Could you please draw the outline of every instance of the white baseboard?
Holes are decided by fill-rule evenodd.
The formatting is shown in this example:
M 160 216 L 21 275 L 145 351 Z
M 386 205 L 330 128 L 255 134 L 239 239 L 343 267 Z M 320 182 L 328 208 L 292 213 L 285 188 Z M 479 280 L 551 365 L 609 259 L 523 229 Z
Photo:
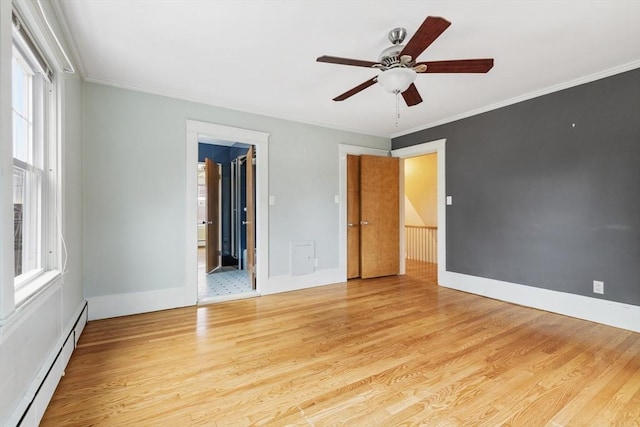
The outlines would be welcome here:
M 303 289 L 342 282 L 346 281 L 343 275 L 337 267 L 336 269 L 330 269 L 318 270 L 313 273 L 304 275 L 285 275 L 269 277 L 267 286 L 259 287 L 260 294 L 264 295 Z
M 440 286 L 463 291 L 504 301 L 595 322 L 633 331 L 640 332 L 640 306 L 638 306 L 540 288 L 446 271 L 439 279 Z
M 119 294 L 93 297 L 88 297 L 87 299 L 89 306 L 89 320 L 94 320 L 122 316 L 175 308 L 190 305 L 194 305 L 185 301 L 185 288 L 182 287 L 178 288 L 174 288 L 150 291 Z

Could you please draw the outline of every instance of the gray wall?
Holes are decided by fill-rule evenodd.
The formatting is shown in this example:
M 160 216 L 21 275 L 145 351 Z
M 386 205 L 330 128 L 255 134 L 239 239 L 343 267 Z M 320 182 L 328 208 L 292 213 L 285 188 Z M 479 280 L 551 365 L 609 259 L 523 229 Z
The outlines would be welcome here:
M 453 205 L 447 207 L 447 270 L 472 275 L 636 305 L 640 305 L 640 69 L 631 71 L 454 122 L 392 139 L 392 145 L 395 149 L 446 137 L 446 193 L 453 196 Z M 592 292 L 594 280 L 605 281 L 605 295 L 599 295 Z
M 319 269 L 338 268 L 338 206 L 334 201 L 334 195 L 338 194 L 338 144 L 343 143 L 389 149 L 390 139 L 362 135 L 282 120 L 86 82 L 83 86 L 84 118 L 83 122 L 84 258 L 84 293 L 88 297 L 184 287 L 186 260 L 184 252 L 186 238 L 185 186 L 186 140 L 185 118 L 270 133 L 269 148 L 269 194 L 275 196 L 277 204 L 269 207 L 269 276 L 289 275 L 289 245 L 291 240 L 315 240 Z

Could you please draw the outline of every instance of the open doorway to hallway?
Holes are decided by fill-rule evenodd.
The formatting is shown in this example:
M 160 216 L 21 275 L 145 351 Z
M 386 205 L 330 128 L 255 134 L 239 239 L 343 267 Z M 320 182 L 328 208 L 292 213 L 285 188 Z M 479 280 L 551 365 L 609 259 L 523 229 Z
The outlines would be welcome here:
M 404 256 L 407 269 L 420 270 L 422 274 L 426 275 L 433 279 L 433 283 L 437 283 L 438 246 L 437 242 L 438 220 L 438 206 L 437 202 L 438 188 L 438 169 L 437 152 L 404 159 Z
M 186 267 L 185 272 L 185 303 L 192 304 L 220 301 L 224 299 L 235 299 L 260 295 L 263 290 L 268 288 L 269 243 L 268 232 L 268 192 L 269 170 L 268 166 L 269 152 L 269 133 L 253 130 L 199 121 L 186 119 L 186 155 L 185 180 L 186 186 L 185 209 L 186 213 L 185 230 L 186 237 L 185 246 Z M 198 277 L 197 190 L 198 143 L 203 141 L 215 144 L 214 140 L 239 142 L 249 145 L 254 149 L 253 161 L 255 182 L 255 197 L 246 199 L 255 201 L 255 217 L 250 219 L 253 223 L 255 247 L 252 252 L 248 247 L 247 267 L 252 275 L 255 291 L 249 294 L 235 294 L 228 297 L 215 297 L 213 301 L 202 301 L 198 299 Z M 252 261 L 249 254 L 253 254 Z
M 433 269 L 437 279 L 444 277 L 446 269 L 446 196 L 445 192 L 446 146 L 446 139 L 440 139 L 411 146 L 392 150 L 390 155 L 403 159 L 401 171 L 401 178 L 405 177 L 405 161 L 412 158 L 416 158 L 430 154 L 436 154 L 431 160 L 435 164 L 431 171 L 435 170 L 436 202 L 435 201 L 436 228 L 431 240 L 435 245 L 435 261 L 426 263 Z M 408 262 L 415 262 L 407 259 L 407 238 L 405 226 L 406 219 L 405 214 L 406 204 L 401 202 L 401 246 L 402 250 L 401 257 L 401 274 L 405 273 Z M 405 189 L 405 179 L 401 179 L 401 193 L 404 199 Z M 424 218 L 430 218 L 427 214 Z M 424 223 L 425 219 L 420 219 Z
M 254 150 L 252 145 L 202 138 L 198 143 L 198 190 L 197 194 L 198 238 L 198 302 L 207 302 L 224 299 L 255 295 L 255 276 L 253 272 L 253 260 L 249 253 L 255 254 L 255 209 L 254 196 L 255 180 L 253 156 Z

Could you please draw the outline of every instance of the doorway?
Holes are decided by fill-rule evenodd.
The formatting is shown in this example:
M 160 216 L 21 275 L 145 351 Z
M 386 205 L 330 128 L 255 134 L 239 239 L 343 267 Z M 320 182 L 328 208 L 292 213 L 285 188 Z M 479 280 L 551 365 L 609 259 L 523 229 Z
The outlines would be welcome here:
M 437 255 L 437 274 L 439 278 L 443 277 L 446 270 L 446 241 L 445 170 L 445 151 L 446 139 L 433 141 L 391 151 L 391 156 L 403 159 L 433 153 L 437 153 L 437 246 L 436 251 Z M 359 155 L 366 154 L 381 156 L 388 156 L 389 152 L 387 150 L 344 144 L 339 144 L 339 175 L 340 203 L 338 236 L 339 240 L 339 269 L 344 281 L 347 280 L 347 175 L 347 154 Z M 400 264 L 400 274 L 405 274 L 406 270 L 405 253 L 405 244 L 406 238 L 405 233 L 404 178 L 404 164 L 401 160 L 399 173 L 400 179 L 400 194 L 402 198 L 399 205 L 399 224 L 400 242 L 398 256 Z
M 255 293 L 255 280 L 253 259 L 248 254 L 255 254 L 255 204 L 253 199 L 255 194 L 253 146 L 248 144 L 202 138 L 198 146 L 198 302 L 205 302 L 212 299 Z
M 432 252 L 426 255 L 436 264 L 438 279 L 443 277 L 446 270 L 446 207 L 445 158 L 446 138 L 434 141 L 420 144 L 391 151 L 391 156 L 405 160 L 435 154 L 435 158 L 430 159 L 436 168 L 435 177 L 436 183 L 435 219 L 433 218 L 434 212 L 429 213 L 431 221 L 435 221 L 436 229 L 428 232 L 434 233 L 432 246 L 421 250 Z M 406 220 L 405 204 L 403 199 L 400 205 L 400 220 L 401 270 L 403 275 L 406 270 L 406 260 L 407 240 L 408 236 L 405 228 Z M 404 199 L 406 191 L 405 186 L 405 180 L 401 179 L 401 188 L 400 193 Z M 404 178 L 406 163 L 401 161 L 400 175 Z
M 405 209 L 404 218 L 405 243 L 404 250 L 406 267 L 408 271 L 419 271 L 423 276 L 429 278 L 429 283 L 437 283 L 437 153 L 431 153 L 402 159 L 404 166 L 404 205 Z
M 399 160 L 393 157 L 364 155 L 359 156 L 348 154 L 347 160 L 347 278 L 373 278 L 399 274 L 399 235 L 398 231 L 399 211 Z
M 186 258 L 185 281 L 185 304 L 195 304 L 199 302 L 212 302 L 260 295 L 262 289 L 267 287 L 268 271 L 268 161 L 268 133 L 186 119 L 186 241 L 185 254 Z M 198 142 L 214 143 L 217 141 L 231 141 L 248 145 L 253 151 L 252 171 L 255 184 L 255 195 L 251 199 L 255 199 L 254 212 L 254 218 L 245 219 L 254 223 L 255 234 L 255 248 L 251 251 L 247 249 L 254 257 L 253 261 L 249 260 L 250 256 L 247 254 L 246 268 L 251 264 L 255 267 L 251 270 L 253 278 L 253 292 L 210 298 L 205 301 L 198 301 L 198 190 Z

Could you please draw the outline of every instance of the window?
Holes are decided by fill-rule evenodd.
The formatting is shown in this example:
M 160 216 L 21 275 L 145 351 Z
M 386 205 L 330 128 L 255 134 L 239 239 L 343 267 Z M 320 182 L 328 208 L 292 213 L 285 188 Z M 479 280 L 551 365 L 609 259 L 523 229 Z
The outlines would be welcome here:
M 44 284 L 37 280 L 46 272 L 52 271 L 57 267 L 54 246 L 56 232 L 55 195 L 56 182 L 55 169 L 56 141 L 51 126 L 53 115 L 51 73 L 47 63 L 20 19 L 14 12 L 12 64 L 12 122 L 14 241 L 14 281 L 17 304 Z

